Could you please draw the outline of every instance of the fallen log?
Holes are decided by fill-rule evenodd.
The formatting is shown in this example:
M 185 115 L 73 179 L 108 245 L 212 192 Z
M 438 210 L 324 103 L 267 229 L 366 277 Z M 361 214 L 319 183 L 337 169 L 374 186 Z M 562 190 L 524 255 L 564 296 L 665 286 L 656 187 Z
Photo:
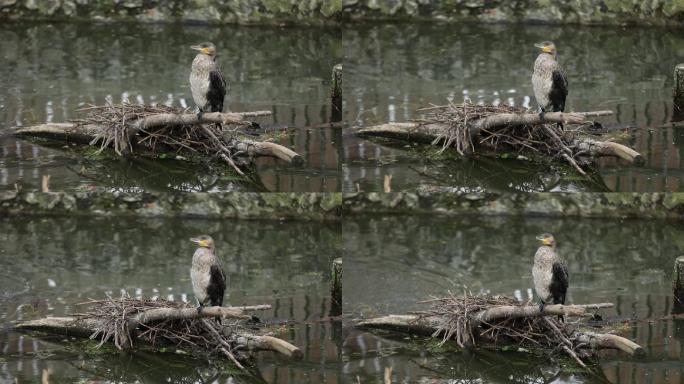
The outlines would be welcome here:
M 561 315 L 569 317 L 592 317 L 591 310 L 613 307 L 613 303 L 604 303 L 581 305 L 546 305 L 542 312 L 538 305 L 528 305 L 507 297 L 499 296 L 494 297 L 465 295 L 461 297 L 450 297 L 430 300 L 423 303 L 433 303 L 430 309 L 406 315 L 392 315 L 358 321 L 354 326 L 366 329 L 381 329 L 440 338 L 442 343 L 452 340 L 462 348 L 482 344 L 499 346 L 503 344 L 530 345 L 555 350 L 559 348 L 582 366 L 587 367 L 576 352 L 582 350 L 617 349 L 632 355 L 644 354 L 644 349 L 637 344 L 621 336 L 603 333 L 598 333 L 561 322 L 554 317 Z
M 119 154 L 128 154 L 135 152 L 154 155 L 160 153 L 192 153 L 221 159 L 233 167 L 238 174 L 245 174 L 237 165 L 235 158 L 273 157 L 297 165 L 304 161 L 300 155 L 286 147 L 272 142 L 252 140 L 241 135 L 238 128 L 254 124 L 245 119 L 270 115 L 271 111 L 261 111 L 237 113 L 204 113 L 201 117 L 188 111 L 165 107 L 124 104 L 118 105 L 95 106 L 79 110 L 90 114 L 85 118 L 68 123 L 51 123 L 15 128 L 13 134 L 20 137 L 30 137 L 41 138 L 69 143 L 96 145 L 102 148 L 111 147 Z M 223 124 L 221 129 L 214 124 Z
M 265 334 L 258 334 L 233 322 L 224 326 L 219 325 L 208 318 L 220 317 L 224 319 L 249 320 L 254 318 L 245 312 L 271 309 L 270 305 L 265 305 L 234 307 L 206 307 L 199 313 L 196 308 L 185 304 L 161 300 L 135 299 L 125 297 L 118 299 L 93 301 L 86 303 L 94 307 L 87 312 L 63 317 L 51 317 L 19 322 L 11 328 L 19 332 L 35 331 L 94 339 L 99 338 L 101 345 L 107 342 L 113 342 L 118 349 L 127 349 L 139 342 L 155 345 L 169 343 L 178 347 L 203 348 L 209 352 L 219 350 L 239 367 L 245 368 L 238 361 L 247 359 L 247 355 L 235 355 L 239 353 L 257 351 L 273 351 L 293 359 L 299 359 L 303 356 L 300 349 L 284 340 Z
M 435 106 L 419 110 L 427 113 L 428 117 L 413 122 L 384 124 L 357 129 L 354 134 L 364 137 L 382 137 L 454 148 L 462 155 L 469 155 L 475 153 L 515 153 L 519 155 L 538 155 L 561 159 L 569 164 L 581 174 L 586 175 L 586 171 L 582 168 L 580 159 L 589 159 L 602 156 L 618 157 L 636 165 L 643 165 L 644 159 L 639 153 L 628 147 L 614 142 L 596 140 L 582 134 L 580 127 L 594 123 L 587 118 L 611 115 L 612 111 L 577 112 L 569 113 L 557 112 L 545 113 L 543 121 L 539 114 L 529 112 L 524 109 L 504 106 L 479 106 L 466 103 L 461 105 Z M 567 129 L 570 125 L 577 129 Z M 558 124 L 562 124 L 566 129 L 561 128 Z

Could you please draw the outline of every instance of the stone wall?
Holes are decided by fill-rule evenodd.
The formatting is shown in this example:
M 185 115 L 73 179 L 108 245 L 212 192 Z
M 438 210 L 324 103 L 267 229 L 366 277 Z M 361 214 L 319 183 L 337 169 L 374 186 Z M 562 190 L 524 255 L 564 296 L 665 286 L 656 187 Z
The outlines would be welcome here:
M 681 26 L 684 21 L 684 0 L 344 0 L 344 15 L 352 19 L 382 18 L 389 19 L 414 19 L 419 18 L 454 21 L 463 21 L 470 20 L 491 22 L 565 23 L 576 24 L 605 24 L 614 25 L 629 24 L 652 25 L 674 25 Z
M 308 0 L 304 1 L 290 0 L 83 0 L 0 0 L 0 18 L 21 19 L 48 19 L 52 20 L 69 19 L 90 19 L 107 21 L 132 20 L 149 22 L 172 21 L 227 24 L 276 24 L 280 23 L 313 24 L 335 23 L 340 15 L 343 0 Z
M 684 22 L 684 0 L 348 0 L 113 0 L 0 0 L 0 19 L 90 19 L 103 20 L 174 21 L 230 24 L 326 24 L 360 20 L 420 20 L 553 23 L 629 25 L 629 24 L 682 26 Z

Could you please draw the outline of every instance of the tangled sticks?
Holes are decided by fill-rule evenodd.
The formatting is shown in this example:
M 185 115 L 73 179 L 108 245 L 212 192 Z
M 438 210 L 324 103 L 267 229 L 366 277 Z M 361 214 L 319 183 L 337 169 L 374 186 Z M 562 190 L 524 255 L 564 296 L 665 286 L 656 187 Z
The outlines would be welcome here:
M 119 349 L 130 349 L 135 342 L 144 342 L 153 346 L 164 345 L 172 345 L 177 347 L 219 353 L 227 357 L 240 368 L 244 368 L 240 362 L 245 360 L 249 351 L 270 350 L 295 359 L 302 358 L 300 349 L 285 341 L 269 335 L 259 334 L 245 328 L 242 321 L 252 319 L 244 312 L 270 309 L 269 305 L 262 305 L 242 307 L 206 307 L 200 314 L 195 307 L 186 304 L 159 299 L 136 299 L 125 296 L 119 299 L 96 300 L 85 303 L 90 306 L 88 311 L 67 317 L 49 317 L 42 319 L 21 322 L 14 327 L 18 330 L 36 330 L 101 340 L 99 346 L 111 341 Z M 216 316 L 233 320 L 220 325 L 210 319 Z
M 594 140 L 581 131 L 582 126 L 594 124 L 587 117 L 612 115 L 612 111 L 603 111 L 576 113 L 566 113 L 558 112 L 546 113 L 543 122 L 538 114 L 528 112 L 523 108 L 506 106 L 476 105 L 467 102 L 459 105 L 433 106 L 419 110 L 426 114 L 425 118 L 408 123 L 392 123 L 358 129 L 356 133 L 361 136 L 375 136 L 427 143 L 441 146 L 443 150 L 452 146 L 460 155 L 469 155 L 484 149 L 498 154 L 505 153 L 539 156 L 566 161 L 583 176 L 587 174 L 580 164 L 588 158 L 603 156 L 614 156 L 639 165 L 644 161 L 640 154 L 628 147 L 614 142 Z M 559 123 L 564 125 L 565 129 L 558 127 Z
M 455 341 L 460 347 L 475 346 L 479 344 L 491 344 L 495 345 L 510 344 L 555 350 L 559 350 L 573 358 L 580 366 L 587 367 L 581 357 L 586 351 L 605 348 L 618 349 L 630 354 L 643 354 L 643 348 L 628 339 L 616 335 L 596 333 L 563 323 L 550 316 L 561 315 L 579 317 L 590 317 L 594 316 L 587 310 L 613 307 L 612 303 L 604 303 L 584 305 L 547 305 L 541 313 L 538 305 L 522 303 L 513 298 L 501 296 L 477 296 L 465 294 L 460 297 L 452 296 L 434 299 L 424 302 L 432 305 L 429 309 L 406 315 L 393 315 L 360 321 L 357 326 L 365 328 L 387 329 L 404 332 L 422 334 L 441 338 L 442 344 L 450 340 Z
M 165 153 L 189 153 L 211 158 L 217 158 L 227 163 L 240 175 L 245 175 L 235 161 L 237 157 L 247 157 L 270 156 L 295 164 L 302 162 L 301 156 L 288 148 L 275 143 L 248 139 L 241 135 L 241 129 L 255 124 L 245 119 L 270 115 L 271 111 L 263 111 L 236 113 L 204 113 L 200 120 L 198 116 L 186 109 L 155 105 L 142 105 L 125 103 L 116 105 L 110 103 L 102 106 L 89 106 L 79 110 L 84 116 L 69 123 L 52 123 L 20 128 L 15 131 L 15 135 L 41 137 L 97 145 L 102 149 L 110 147 L 120 155 L 137 151 L 154 154 Z

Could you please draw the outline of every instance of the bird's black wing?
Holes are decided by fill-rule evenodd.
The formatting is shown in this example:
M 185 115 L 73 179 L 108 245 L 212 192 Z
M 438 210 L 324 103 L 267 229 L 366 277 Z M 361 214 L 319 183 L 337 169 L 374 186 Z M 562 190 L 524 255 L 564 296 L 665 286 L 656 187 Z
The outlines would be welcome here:
M 564 304 L 569 283 L 568 282 L 568 273 L 566 265 L 562 262 L 555 262 L 552 266 L 552 279 L 550 287 L 550 291 L 553 297 L 553 304 Z
M 209 284 L 207 288 L 207 292 L 212 306 L 221 306 L 222 304 L 226 286 L 224 273 L 219 265 L 212 265 L 210 269 L 210 277 Z
M 558 67 L 552 71 L 552 85 L 551 90 L 549 94 L 549 98 L 552 104 L 554 112 L 564 112 L 565 107 L 565 103 L 568 92 L 568 87 L 567 76 L 562 68 Z
M 223 112 L 223 106 L 224 100 L 226 93 L 226 83 L 222 75 L 219 70 L 215 70 L 210 72 L 209 77 L 209 88 L 207 92 L 207 98 L 209 105 L 210 103 L 211 112 Z

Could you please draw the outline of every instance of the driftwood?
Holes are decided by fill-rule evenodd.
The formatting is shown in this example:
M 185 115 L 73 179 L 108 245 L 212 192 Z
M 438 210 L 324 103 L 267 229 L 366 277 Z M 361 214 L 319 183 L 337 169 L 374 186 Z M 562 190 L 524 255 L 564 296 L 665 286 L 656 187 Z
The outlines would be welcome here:
M 234 160 L 238 157 L 249 158 L 264 156 L 273 157 L 298 165 L 304 161 L 301 156 L 288 148 L 275 143 L 250 139 L 241 134 L 239 129 L 254 124 L 246 119 L 270 115 L 271 111 L 263 111 L 236 113 L 205 113 L 199 118 L 197 114 L 186 110 L 168 107 L 126 104 L 118 105 L 109 104 L 104 106 L 91 106 L 78 111 L 88 114 L 85 118 L 66 123 L 52 123 L 16 128 L 13 134 L 23 137 L 35 137 L 81 144 L 97 145 L 102 148 L 111 147 L 119 154 L 138 152 L 155 154 L 162 153 L 195 153 L 205 156 L 218 158 L 227 163 L 240 175 L 245 175 Z
M 515 153 L 520 155 L 531 154 L 561 159 L 567 162 L 580 173 L 585 176 L 586 172 L 580 165 L 588 159 L 603 156 L 618 157 L 636 165 L 642 165 L 645 159 L 635 150 L 618 143 L 595 140 L 581 133 L 581 126 L 595 124 L 587 118 L 611 115 L 612 111 L 577 112 L 573 113 L 554 112 L 545 114 L 543 122 L 538 113 L 529 113 L 525 109 L 503 106 L 479 106 L 466 103 L 461 105 L 435 106 L 420 110 L 428 114 L 427 118 L 413 122 L 385 124 L 361 128 L 355 131 L 356 135 L 382 137 L 456 148 L 461 155 L 467 155 L 478 152 Z M 560 128 L 557 124 L 563 124 L 565 128 Z
M 209 352 L 219 351 L 243 370 L 244 366 L 239 361 L 247 358 L 246 351 L 273 351 L 292 359 L 299 359 L 303 356 L 300 349 L 284 340 L 269 335 L 259 334 L 240 326 L 239 320 L 249 320 L 255 318 L 245 312 L 269 309 L 269 305 L 233 307 L 204 307 L 200 314 L 196 308 L 180 303 L 163 300 L 134 299 L 127 297 L 122 298 L 87 302 L 94 308 L 87 312 L 65 317 L 51 317 L 19 322 L 13 328 L 18 331 L 38 331 L 92 339 L 99 338 L 101 345 L 107 342 L 113 342 L 118 349 L 128 349 L 138 342 L 143 342 L 153 345 L 164 343 L 170 343 L 179 347 L 202 348 Z M 224 319 L 222 326 L 213 320 L 216 316 Z M 229 323 L 226 319 L 233 319 L 238 322 Z
M 594 332 L 561 322 L 554 317 L 561 315 L 568 317 L 592 317 L 590 310 L 613 307 L 613 303 L 603 303 L 583 305 L 547 305 L 541 313 L 538 305 L 528 305 L 507 297 L 484 297 L 465 295 L 461 297 L 451 297 L 429 300 L 432 305 L 430 309 L 406 315 L 393 315 L 363 320 L 356 323 L 357 327 L 369 329 L 382 329 L 440 338 L 443 343 L 452 340 L 461 347 L 474 346 L 478 344 L 495 345 L 507 344 L 526 345 L 560 350 L 573 358 L 581 367 L 587 367 L 580 357 L 587 350 L 595 350 L 609 348 L 621 350 L 631 355 L 639 355 L 644 353 L 644 349 L 630 340 L 617 335 Z

